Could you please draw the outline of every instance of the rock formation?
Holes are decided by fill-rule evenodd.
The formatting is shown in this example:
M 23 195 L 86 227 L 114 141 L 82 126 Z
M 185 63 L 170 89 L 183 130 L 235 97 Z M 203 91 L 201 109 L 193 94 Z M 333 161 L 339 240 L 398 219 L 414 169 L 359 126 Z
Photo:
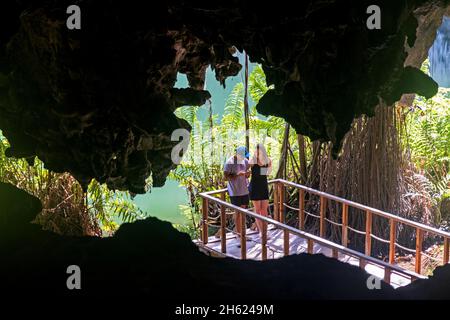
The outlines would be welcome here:
M 282 116 L 299 132 L 315 139 L 332 140 L 336 154 L 343 136 L 349 128 L 353 118 L 362 114 L 371 114 L 381 98 L 391 105 L 404 93 L 418 93 L 430 98 L 436 91 L 436 83 L 413 67 L 403 67 L 406 57 L 405 44 L 414 45 L 417 23 L 414 11 L 430 2 L 423 1 L 321 1 L 281 2 L 274 6 L 238 1 L 188 1 L 174 0 L 157 3 L 146 9 L 142 1 L 131 2 L 124 6 L 118 1 L 110 1 L 107 6 L 92 0 L 77 1 L 82 13 L 82 26 L 80 30 L 68 30 L 66 26 L 66 9 L 73 1 L 21 0 L 13 3 L 14 7 L 1 13 L 0 72 L 0 127 L 10 142 L 9 156 L 42 159 L 48 168 L 56 172 L 70 171 L 85 187 L 93 177 L 114 189 L 126 189 L 136 193 L 145 192 L 145 180 L 151 175 L 154 186 L 161 186 L 173 165 L 169 155 L 175 142 L 169 138 L 175 128 L 189 128 L 188 124 L 173 115 L 173 110 L 182 105 L 202 105 L 210 96 L 204 89 L 205 71 L 209 65 L 214 69 L 217 80 L 225 85 L 227 76 L 236 75 L 241 67 L 233 52 L 245 50 L 253 61 L 262 64 L 268 83 L 275 86 L 261 100 L 257 108 L 261 113 Z M 378 4 L 383 12 L 380 31 L 366 28 L 367 7 L 371 4 Z M 178 72 L 186 74 L 191 87 L 182 90 L 173 88 Z M 433 1 L 437 7 L 445 4 Z

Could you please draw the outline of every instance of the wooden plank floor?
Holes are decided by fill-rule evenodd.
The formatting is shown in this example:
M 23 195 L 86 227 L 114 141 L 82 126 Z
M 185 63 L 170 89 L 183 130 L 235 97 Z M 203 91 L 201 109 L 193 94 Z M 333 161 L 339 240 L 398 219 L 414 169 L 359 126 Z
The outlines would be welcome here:
M 267 259 L 277 259 L 284 256 L 283 249 L 283 231 L 269 226 L 268 230 L 267 251 Z M 247 259 L 261 260 L 261 240 L 258 232 L 247 229 Z M 233 233 L 227 233 L 227 256 L 236 259 L 240 259 L 240 242 Z M 296 235 L 290 234 L 290 254 L 295 254 L 306 253 L 307 249 L 307 241 Z M 393 272 L 391 276 L 391 286 L 395 288 L 407 285 L 411 282 L 410 279 L 400 274 Z M 368 263 L 365 268 L 368 273 L 374 275 L 380 279 L 384 279 L 384 268 L 370 263 Z M 221 239 L 214 236 L 210 236 L 206 248 L 216 252 L 221 252 Z M 355 266 L 359 266 L 359 259 L 340 253 L 339 252 L 338 260 Z M 332 250 L 315 243 L 313 251 L 314 254 L 322 254 L 332 258 Z

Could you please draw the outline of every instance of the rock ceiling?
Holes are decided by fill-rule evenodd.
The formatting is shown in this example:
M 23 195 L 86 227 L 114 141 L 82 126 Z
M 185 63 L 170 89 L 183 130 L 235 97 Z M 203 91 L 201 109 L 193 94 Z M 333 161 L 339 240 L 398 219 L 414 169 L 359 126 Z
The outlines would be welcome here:
M 180 105 L 202 105 L 211 95 L 204 89 L 205 69 L 212 66 L 218 81 L 225 85 L 227 77 L 236 75 L 241 68 L 237 58 L 233 56 L 234 50 L 246 50 L 252 61 L 262 64 L 268 83 L 275 86 L 260 101 L 257 108 L 260 113 L 283 117 L 299 132 L 312 138 L 333 142 L 336 155 L 343 137 L 354 118 L 362 114 L 371 115 L 380 98 L 390 104 L 400 99 L 402 93 L 416 93 L 429 97 L 436 93 L 436 83 L 413 66 L 404 67 L 408 54 L 405 48 L 414 47 L 418 22 L 414 13 L 420 11 L 423 16 L 447 6 L 443 1 L 355 1 L 350 3 L 344 0 L 312 1 L 282 1 L 273 6 L 241 1 L 184 1 L 152 2 L 152 8 L 145 8 L 142 0 L 123 7 L 121 2 L 110 1 L 108 6 L 93 0 L 76 1 L 82 9 L 82 29 L 69 31 L 66 26 L 68 1 L 14 1 L 11 9 L 0 12 L 0 128 L 11 144 L 8 156 L 32 159 L 37 156 L 45 162 L 47 168 L 58 172 L 69 171 L 85 186 L 94 178 L 114 189 L 126 189 L 136 193 L 145 192 L 145 180 L 152 175 L 153 186 L 161 186 L 174 165 L 170 158 L 171 150 L 176 143 L 169 138 L 175 128 L 189 128 L 188 124 L 174 115 L 173 111 Z M 366 26 L 366 7 L 374 2 L 382 9 L 381 30 L 369 30 Z M 187 74 L 190 88 L 174 89 L 178 72 Z M 433 21 L 443 18 L 438 14 Z

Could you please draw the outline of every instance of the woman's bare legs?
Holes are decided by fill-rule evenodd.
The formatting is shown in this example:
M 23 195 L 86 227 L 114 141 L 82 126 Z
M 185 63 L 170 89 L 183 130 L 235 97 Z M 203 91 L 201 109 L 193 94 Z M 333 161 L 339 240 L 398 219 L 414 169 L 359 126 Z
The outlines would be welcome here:
M 264 216 L 265 217 L 269 216 L 268 215 L 268 209 L 269 201 L 267 200 L 261 200 L 260 203 L 260 214 Z
M 255 210 L 255 213 L 259 214 L 265 217 L 269 216 L 268 215 L 268 204 L 269 206 L 268 200 L 258 200 L 253 202 Z M 268 229 L 267 228 L 267 223 L 261 220 L 256 219 L 256 224 L 261 235 L 263 231 Z M 262 228 L 265 227 L 265 229 Z
M 269 201 L 267 200 L 261 200 L 260 203 L 260 214 L 265 217 L 269 216 L 268 215 L 268 209 Z M 261 233 L 263 232 L 267 232 L 267 223 L 263 221 L 260 221 L 261 225 L 261 228 L 259 229 Z M 263 228 L 264 226 L 264 230 Z
M 255 200 L 253 201 L 254 209 L 256 214 L 260 214 L 261 208 L 261 201 L 257 200 Z M 259 231 L 261 232 L 262 228 L 261 230 L 262 225 L 260 220 L 259 219 L 255 219 L 256 224 Z

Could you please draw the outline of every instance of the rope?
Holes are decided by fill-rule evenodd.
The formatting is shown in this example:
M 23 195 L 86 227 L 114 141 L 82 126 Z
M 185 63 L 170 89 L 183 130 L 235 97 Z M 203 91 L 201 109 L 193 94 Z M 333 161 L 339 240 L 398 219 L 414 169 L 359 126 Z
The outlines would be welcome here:
M 340 223 L 335 222 L 326 218 L 325 217 L 325 221 L 329 222 L 329 223 L 334 225 L 337 226 L 342 227 L 342 224 Z
M 416 251 L 412 249 L 405 247 L 404 247 L 397 243 L 395 243 L 395 246 L 399 248 L 408 252 L 415 253 Z
M 206 223 L 207 226 L 213 228 L 220 228 L 220 225 L 208 223 Z
M 289 209 L 296 211 L 299 211 L 299 208 L 297 208 L 290 206 L 287 204 L 283 202 L 283 205 Z
M 351 227 L 347 226 L 347 230 L 348 229 L 356 233 L 361 235 L 365 235 L 366 233 L 362 231 L 355 229 Z
M 309 212 L 305 211 L 304 211 L 308 216 L 312 216 L 312 217 L 320 219 L 320 216 L 319 215 L 315 215 Z
M 233 229 L 225 228 L 225 230 L 231 233 L 235 233 L 235 231 Z M 236 232 L 236 234 L 237 234 L 237 233 Z
M 382 238 L 376 236 L 372 234 L 371 235 L 372 238 L 377 240 L 383 243 L 390 244 L 390 241 L 388 240 L 386 240 Z

